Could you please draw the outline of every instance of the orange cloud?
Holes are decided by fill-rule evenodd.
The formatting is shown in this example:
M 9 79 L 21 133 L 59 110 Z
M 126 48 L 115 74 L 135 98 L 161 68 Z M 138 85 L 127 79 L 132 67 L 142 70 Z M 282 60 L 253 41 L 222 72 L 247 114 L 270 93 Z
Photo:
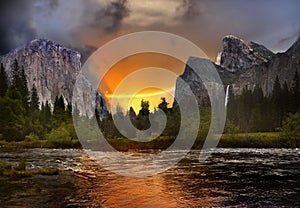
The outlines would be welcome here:
M 126 93 L 118 95 L 114 93 L 116 89 L 122 80 L 127 76 L 132 73 L 141 69 L 152 67 L 154 72 L 156 68 L 162 68 L 170 71 L 178 75 L 182 74 L 186 64 L 173 57 L 167 55 L 156 53 L 152 53 L 148 52 L 133 55 L 125 58 L 120 61 L 113 66 L 105 75 L 102 80 L 99 87 L 99 91 L 104 93 L 104 95 L 109 105 L 113 96 L 120 98 L 129 96 L 132 98 L 129 106 L 124 103 L 119 103 L 126 111 L 131 105 L 137 112 L 140 107 L 140 102 L 142 99 L 149 100 L 150 104 L 150 109 L 154 109 L 160 102 L 160 97 L 166 97 L 167 101 L 172 104 L 173 100 L 172 95 L 174 92 L 176 81 L 173 77 L 166 77 L 161 74 L 155 74 L 150 77 L 144 76 L 146 77 L 139 77 L 131 83 L 126 83 L 127 89 L 123 89 Z M 148 78 L 153 78 L 158 79 L 161 83 L 161 89 L 150 87 L 141 90 L 136 94 L 133 93 L 132 89 L 137 86 L 140 86 L 144 79 Z

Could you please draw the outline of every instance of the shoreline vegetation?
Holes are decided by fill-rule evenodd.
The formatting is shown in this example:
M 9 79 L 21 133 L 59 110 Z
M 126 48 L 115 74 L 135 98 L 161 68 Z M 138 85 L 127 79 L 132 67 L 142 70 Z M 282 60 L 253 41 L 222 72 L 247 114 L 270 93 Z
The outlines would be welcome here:
M 26 158 L 25 160 L 24 158 L 19 161 L 18 165 L 15 165 L 11 163 L 5 162 L 0 162 L 0 176 L 7 177 L 21 178 L 34 176 L 35 175 L 57 175 L 59 174 L 59 170 L 55 168 L 41 168 L 37 169 L 29 170 L 26 169 Z
M 295 140 L 285 139 L 282 137 L 280 132 L 256 132 L 254 133 L 240 133 L 232 134 L 228 133 L 222 135 L 219 141 L 217 148 L 300 148 L 300 140 Z M 161 136 L 151 141 L 146 143 L 142 142 L 138 142 L 125 138 L 119 138 L 107 139 L 108 143 L 112 145 L 116 149 L 120 151 L 148 150 L 151 149 L 158 150 L 162 149 L 166 149 L 174 142 L 175 138 L 166 136 Z M 79 140 L 75 139 L 75 140 L 66 141 L 53 143 L 53 142 L 46 140 L 7 142 L 8 141 L 0 141 L 0 151 L 13 150 L 17 149 L 38 148 L 59 148 L 63 149 L 74 148 L 80 149 L 82 147 Z M 192 149 L 200 149 L 203 143 L 203 140 L 196 140 L 196 141 Z M 100 144 L 98 142 L 95 146 Z

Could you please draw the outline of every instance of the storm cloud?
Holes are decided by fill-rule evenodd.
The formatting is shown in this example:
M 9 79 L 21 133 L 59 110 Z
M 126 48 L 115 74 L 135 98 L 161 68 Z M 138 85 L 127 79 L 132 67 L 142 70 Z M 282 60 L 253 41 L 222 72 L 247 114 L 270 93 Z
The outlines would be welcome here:
M 224 35 L 231 34 L 238 36 L 247 41 L 253 40 L 263 44 L 275 52 L 286 50 L 296 39 L 300 34 L 300 14 L 298 10 L 300 2 L 296 0 L 283 1 L 277 0 L 269 0 L 261 1 L 257 0 L 249 1 L 227 0 L 223 1 L 197 0 L 149 0 L 145 1 L 135 0 L 21 0 L 1 0 L 0 4 L 1 8 L 0 31 L 0 55 L 35 38 L 44 38 L 51 39 L 68 47 L 74 48 L 83 54 L 84 60 L 95 50 L 106 42 L 121 35 L 132 32 L 147 30 L 156 30 L 175 33 L 191 40 L 203 49 L 212 60 L 220 49 L 221 40 Z
M 1 13 L 0 24 L 0 54 L 7 53 L 12 49 L 30 40 L 35 37 L 36 33 L 35 29 L 32 24 L 31 13 L 31 7 L 32 1 L 4 0 L 0 2 Z

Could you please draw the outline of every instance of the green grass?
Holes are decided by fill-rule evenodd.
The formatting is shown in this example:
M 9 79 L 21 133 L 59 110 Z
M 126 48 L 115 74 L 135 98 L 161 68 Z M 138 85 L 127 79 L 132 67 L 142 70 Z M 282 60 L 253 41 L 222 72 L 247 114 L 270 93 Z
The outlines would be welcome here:
M 13 141 L 9 142 L 5 141 L 0 141 L 0 151 L 10 150 L 17 149 L 36 148 L 81 148 L 81 145 L 79 140 L 78 139 L 74 139 L 72 140 L 45 140 L 25 141 Z
M 18 165 L 15 165 L 15 166 L 10 163 L 4 162 L 0 162 L 0 176 L 9 177 L 23 178 L 24 177 L 30 177 L 34 175 L 55 175 L 59 174 L 59 170 L 54 168 L 44 168 L 33 170 L 26 170 L 26 161 L 25 159 L 21 159 Z
M 222 135 L 217 147 L 238 148 L 279 148 L 300 147 L 300 140 L 295 140 L 285 139 L 281 136 L 280 132 L 257 132 L 253 133 L 247 133 L 225 134 Z M 13 149 L 36 148 L 81 148 L 80 140 L 75 139 L 71 140 L 63 139 L 55 139 L 50 140 L 42 140 L 28 141 L 12 142 L 0 141 L 0 151 L 4 151 Z M 116 149 L 120 151 L 138 150 L 151 149 L 165 149 L 169 147 L 174 141 L 174 137 L 165 136 L 161 136 L 149 142 L 139 142 L 133 141 L 129 139 L 123 138 L 119 138 L 107 139 L 108 143 Z M 103 146 L 103 143 L 99 143 L 97 140 L 93 141 L 91 140 L 89 145 L 91 149 L 97 149 L 98 146 Z M 195 144 L 193 148 L 197 149 L 201 148 L 205 137 L 197 139 Z
M 257 132 L 253 133 L 247 133 L 227 134 L 223 134 L 220 140 L 218 147 L 233 147 L 231 148 L 237 147 L 241 147 L 268 148 L 274 148 L 289 147 L 280 137 L 280 133 L 278 132 Z

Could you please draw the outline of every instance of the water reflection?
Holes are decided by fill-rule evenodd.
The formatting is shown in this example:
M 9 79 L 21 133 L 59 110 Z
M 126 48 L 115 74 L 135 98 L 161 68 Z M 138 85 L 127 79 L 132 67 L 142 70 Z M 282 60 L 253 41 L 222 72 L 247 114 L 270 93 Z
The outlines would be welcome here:
M 21 157 L 26 157 L 28 162 L 28 168 L 45 167 L 56 167 L 61 170 L 59 176 L 46 176 L 27 178 L 20 180 L 0 178 L 0 201 L 2 207 L 13 207 L 21 204 L 25 207 L 135 207 L 221 207 L 227 206 L 244 207 L 299 207 L 300 181 L 300 149 L 217 149 L 209 159 L 203 163 L 199 163 L 198 159 L 199 151 L 193 151 L 175 167 L 157 175 L 141 178 L 120 176 L 103 169 L 80 150 L 57 150 L 35 149 L 8 153 L 0 153 L 0 160 L 16 163 Z M 111 160 L 117 165 L 119 161 L 111 154 L 97 154 L 107 160 Z M 131 167 L 124 165 L 124 171 L 137 171 Z M 152 167 L 141 167 L 145 171 Z M 177 155 L 176 151 L 169 154 Z M 143 156 L 144 152 L 138 156 Z

